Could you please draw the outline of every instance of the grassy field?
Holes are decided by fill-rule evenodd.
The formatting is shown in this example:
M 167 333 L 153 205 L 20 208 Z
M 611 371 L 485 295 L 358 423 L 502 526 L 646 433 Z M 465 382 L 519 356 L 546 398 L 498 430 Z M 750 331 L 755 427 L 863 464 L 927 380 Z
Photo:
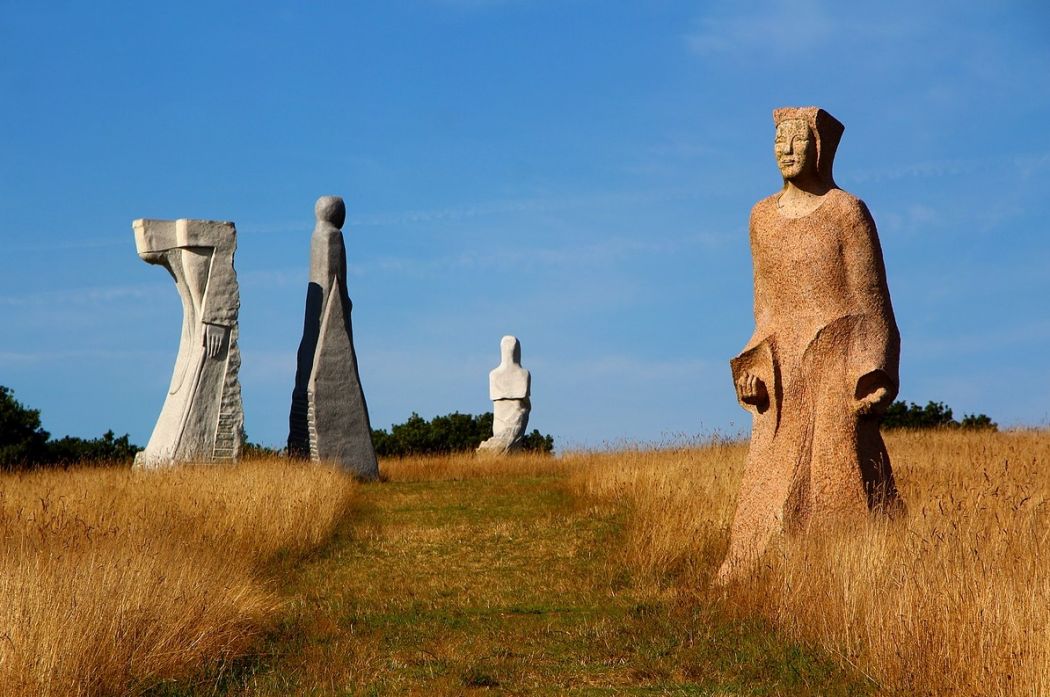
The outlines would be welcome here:
M 775 549 L 755 575 L 729 588 L 709 583 L 725 547 L 746 445 L 725 442 L 692 448 L 487 460 L 463 456 L 382 462 L 386 482 L 358 486 L 329 470 L 270 461 L 231 468 L 190 468 L 155 476 L 100 469 L 3 477 L 1 611 L 5 634 L 0 644 L 0 694 L 309 695 L 614 694 L 719 695 L 1050 695 L 1050 573 L 1047 569 L 1050 433 L 896 433 L 888 442 L 909 512 L 902 519 L 788 542 Z
M 271 578 L 292 572 L 296 560 L 328 539 L 337 522 L 343 520 L 355 488 L 352 481 L 331 469 L 270 462 L 239 465 L 235 468 L 187 467 L 161 473 L 109 468 L 49 471 L 0 477 L 0 695 L 135 695 L 168 684 L 189 680 L 247 653 L 284 611 L 286 601 L 278 595 Z
M 221 693 L 241 695 L 459 695 L 477 692 L 548 695 L 649 694 L 686 695 L 865 695 L 866 681 L 837 667 L 828 657 L 778 638 L 763 621 L 735 622 L 714 608 L 691 605 L 649 583 L 640 585 L 620 563 L 625 519 L 623 506 L 582 501 L 570 489 L 565 460 L 520 458 L 504 463 L 459 457 L 382 463 L 390 481 L 358 490 L 354 514 L 325 553 L 310 562 L 285 590 L 293 605 L 283 627 L 271 637 L 262 657 L 228 680 Z M 208 685 L 194 694 L 213 694 Z
M 726 545 L 736 486 L 746 452 L 745 444 L 715 444 L 701 450 L 649 452 L 616 459 L 585 458 L 572 476 L 574 488 L 589 499 L 630 502 L 622 565 L 640 572 L 659 585 L 693 596 L 695 605 L 719 604 L 741 619 L 764 618 L 784 636 L 823 650 L 870 678 L 885 695 L 1050 695 L 1050 570 L 1046 562 L 1050 544 L 1050 433 L 1039 431 L 997 433 L 948 431 L 894 433 L 887 441 L 908 512 L 902 518 L 790 541 L 771 553 L 754 576 L 730 588 L 715 588 L 710 582 Z

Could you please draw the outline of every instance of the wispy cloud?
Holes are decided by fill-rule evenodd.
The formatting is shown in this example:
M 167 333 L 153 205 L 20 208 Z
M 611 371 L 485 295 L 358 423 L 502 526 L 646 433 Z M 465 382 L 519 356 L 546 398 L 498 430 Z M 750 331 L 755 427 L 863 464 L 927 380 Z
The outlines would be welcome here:
M 133 250 L 133 241 L 130 234 L 123 238 L 111 237 L 88 239 L 57 241 L 51 238 L 46 239 L 36 242 L 32 241 L 14 242 L 10 244 L 5 244 L 5 252 L 53 252 L 61 250 L 75 250 L 105 248 L 123 246 Z
M 527 213 L 541 213 L 598 207 L 618 206 L 695 198 L 698 194 L 694 189 L 682 187 L 634 191 L 602 191 L 569 196 L 549 196 L 468 203 L 438 208 L 408 210 L 361 214 L 350 213 L 344 230 L 351 230 L 357 227 L 393 227 L 444 222 L 456 222 L 471 219 Z M 312 221 L 305 219 L 281 222 L 246 222 L 238 227 L 249 233 L 274 234 L 301 232 L 306 228 L 312 227 Z
M 1000 165 L 1005 164 L 1005 158 L 996 158 L 1000 162 L 993 162 L 991 158 L 977 159 L 969 159 L 955 158 L 896 164 L 880 168 L 868 168 L 844 171 L 844 176 L 855 182 L 878 182 L 912 178 L 930 178 L 971 174 L 994 164 Z
M 698 19 L 696 28 L 688 37 L 688 44 L 691 50 L 700 54 L 719 54 L 749 51 L 757 47 L 773 48 L 779 52 L 799 51 L 800 47 L 817 45 L 836 30 L 836 24 L 817 2 L 804 1 L 782 1 L 770 3 L 758 11 L 746 14 L 726 15 L 712 15 Z
M 435 272 L 446 273 L 452 270 L 499 270 L 516 271 L 573 267 L 600 267 L 646 256 L 664 256 L 695 248 L 714 248 L 723 246 L 739 234 L 731 231 L 702 230 L 673 237 L 612 237 L 596 242 L 543 247 L 533 246 L 510 246 L 476 250 L 472 249 L 451 254 L 427 257 L 409 256 L 386 256 L 363 262 L 350 262 L 350 276 L 362 276 L 374 273 L 397 273 L 409 275 L 427 275 Z M 293 272 L 261 272 L 285 278 Z M 293 283 L 301 281 L 302 271 L 295 273 Z
M 99 305 L 127 299 L 140 300 L 167 296 L 170 292 L 170 284 L 158 284 L 145 285 L 77 288 L 43 291 L 31 293 L 0 296 L 0 306 L 17 307 L 24 307 L 46 305 Z
M 173 357 L 172 351 L 147 350 L 78 349 L 71 350 L 26 352 L 0 352 L 0 367 L 21 367 L 38 364 L 53 364 L 58 362 L 81 361 L 99 361 L 110 364 L 120 361 L 133 361 L 140 364 L 144 359 L 170 361 Z
M 894 39 L 914 34 L 919 23 L 914 15 L 890 21 L 868 17 L 859 18 L 845 15 L 838 6 L 831 7 L 826 3 L 813 0 L 774 0 L 760 3 L 748 12 L 736 12 L 741 5 L 728 3 L 713 5 L 717 10 L 697 20 L 693 31 L 687 35 L 687 43 L 691 51 L 701 55 L 746 55 L 770 52 L 785 58 L 807 53 L 826 51 L 829 42 L 835 40 L 862 41 Z

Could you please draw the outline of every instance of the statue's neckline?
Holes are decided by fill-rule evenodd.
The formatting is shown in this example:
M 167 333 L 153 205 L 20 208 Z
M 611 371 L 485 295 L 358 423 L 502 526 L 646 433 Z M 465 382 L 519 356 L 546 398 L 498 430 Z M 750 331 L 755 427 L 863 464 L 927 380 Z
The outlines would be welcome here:
M 782 192 L 776 196 L 774 202 L 774 206 L 778 214 L 783 218 L 789 220 L 797 220 L 805 218 L 815 213 L 825 204 L 831 193 L 834 189 L 830 189 L 819 197 L 819 203 L 811 209 L 805 211 L 799 215 L 789 215 L 781 206 L 780 200 L 784 193 Z

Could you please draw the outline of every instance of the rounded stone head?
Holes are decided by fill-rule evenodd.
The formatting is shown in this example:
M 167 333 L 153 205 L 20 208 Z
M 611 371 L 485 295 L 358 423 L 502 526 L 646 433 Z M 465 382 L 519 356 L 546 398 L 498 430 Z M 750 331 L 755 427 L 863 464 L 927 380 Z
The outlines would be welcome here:
M 832 172 L 835 153 L 844 130 L 844 125 L 823 109 L 816 107 L 787 107 L 774 110 L 773 114 L 776 131 L 775 153 L 778 165 L 785 181 L 812 172 L 828 187 L 835 187 Z
M 509 364 L 520 365 L 521 359 L 521 351 L 519 339 L 511 335 L 507 335 L 501 338 L 501 364 Z
M 345 221 L 346 214 L 346 210 L 344 202 L 342 198 L 337 196 L 321 196 L 317 201 L 315 205 L 315 214 L 317 223 L 327 223 L 341 229 Z

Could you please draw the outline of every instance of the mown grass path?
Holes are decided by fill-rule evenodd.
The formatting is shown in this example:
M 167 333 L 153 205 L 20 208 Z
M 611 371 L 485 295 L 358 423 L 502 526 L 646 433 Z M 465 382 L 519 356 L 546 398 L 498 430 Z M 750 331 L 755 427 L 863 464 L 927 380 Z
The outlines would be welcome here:
M 715 612 L 678 603 L 655 590 L 639 588 L 615 557 L 623 514 L 584 506 L 572 497 L 557 476 L 508 476 L 454 481 L 394 482 L 362 486 L 356 510 L 326 551 L 297 569 L 286 592 L 290 600 L 287 618 L 267 641 L 264 654 L 222 679 L 222 693 L 233 695 L 457 695 L 481 693 L 536 695 L 853 695 L 866 693 L 827 661 L 779 640 L 760 627 L 719 620 Z

